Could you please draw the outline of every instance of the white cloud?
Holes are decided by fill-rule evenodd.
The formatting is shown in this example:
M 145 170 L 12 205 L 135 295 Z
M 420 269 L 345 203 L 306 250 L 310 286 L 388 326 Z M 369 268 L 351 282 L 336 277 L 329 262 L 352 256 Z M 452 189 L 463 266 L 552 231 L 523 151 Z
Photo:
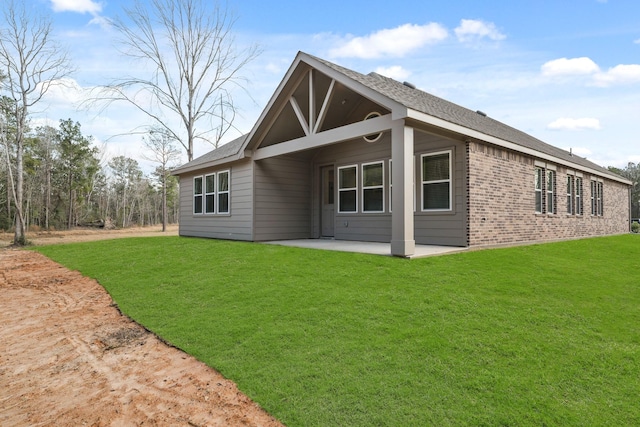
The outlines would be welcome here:
M 401 66 L 397 66 L 384 67 L 380 67 L 376 68 L 375 72 L 381 75 L 397 80 L 401 80 L 405 79 L 411 75 L 409 71 L 405 69 Z
M 634 39 L 634 44 L 640 44 L 640 39 L 636 39 L 635 41 Z
M 601 72 L 594 75 L 594 85 L 603 87 L 617 84 L 621 84 L 640 83 L 640 65 L 635 64 L 626 65 L 622 64 L 611 68 L 605 72 Z
M 496 26 L 492 23 L 479 20 L 462 19 L 460 24 L 454 31 L 457 37 L 460 42 L 470 42 L 479 40 L 483 38 L 488 38 L 495 41 L 502 40 L 507 37 L 499 31 Z
M 65 12 L 88 13 L 95 15 L 102 11 L 102 4 L 92 0 L 51 0 L 52 7 L 54 12 Z
M 591 76 L 592 79 L 590 83 L 595 86 L 604 87 L 620 84 L 627 84 L 640 83 L 640 65 L 636 64 L 620 64 L 608 69 L 607 71 L 602 71 L 598 65 L 588 57 L 572 58 L 573 59 L 563 58 L 549 61 L 542 65 L 541 70 L 543 76 L 548 77 Z
M 587 75 L 596 73 L 600 71 L 600 69 L 596 63 L 587 57 L 581 57 L 579 58 L 560 58 L 555 60 L 549 61 L 542 65 L 541 70 L 543 75 L 549 77 L 579 75 Z
M 593 118 L 559 118 L 547 125 L 547 128 L 553 130 L 569 130 L 573 131 L 580 130 L 598 130 L 602 129 L 599 119 Z
M 272 62 L 270 62 L 265 66 L 265 70 L 270 73 L 273 74 L 278 74 L 282 73 L 282 67 Z
M 446 28 L 436 22 L 423 25 L 405 24 L 393 29 L 384 29 L 363 37 L 351 37 L 341 43 L 341 46 L 335 48 L 330 51 L 330 57 L 347 57 L 367 59 L 385 57 L 402 57 L 426 45 L 438 43 L 448 37 L 448 32 Z
M 81 87 L 76 80 L 70 78 L 66 78 L 55 81 L 51 81 L 50 87 L 43 98 L 52 106 L 65 105 L 76 105 L 86 99 L 88 91 Z

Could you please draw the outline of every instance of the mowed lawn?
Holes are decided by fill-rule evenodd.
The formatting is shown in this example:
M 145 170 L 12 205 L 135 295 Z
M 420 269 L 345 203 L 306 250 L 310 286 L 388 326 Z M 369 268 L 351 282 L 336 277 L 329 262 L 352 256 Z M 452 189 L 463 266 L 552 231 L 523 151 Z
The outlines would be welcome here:
M 640 425 L 640 235 L 625 235 L 557 243 L 478 251 L 415 260 L 257 244 L 177 237 L 135 238 L 34 248 L 57 261 L 96 279 L 110 292 L 122 311 L 173 344 L 210 365 L 238 384 L 239 388 L 287 426 L 465 426 L 469 425 L 558 426 Z

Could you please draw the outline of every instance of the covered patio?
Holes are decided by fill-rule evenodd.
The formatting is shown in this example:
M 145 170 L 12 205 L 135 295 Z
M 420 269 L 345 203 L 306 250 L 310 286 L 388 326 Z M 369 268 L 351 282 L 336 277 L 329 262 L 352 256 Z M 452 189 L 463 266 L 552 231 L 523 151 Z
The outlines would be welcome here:
M 392 256 L 391 247 L 391 243 L 352 241 L 329 239 L 297 239 L 293 240 L 286 240 L 268 241 L 262 243 L 286 246 L 314 249 L 337 251 L 361 253 L 388 256 Z M 429 245 L 415 245 L 415 251 L 413 255 L 406 257 L 411 259 L 448 254 L 466 251 L 468 248 L 464 247 L 460 247 Z

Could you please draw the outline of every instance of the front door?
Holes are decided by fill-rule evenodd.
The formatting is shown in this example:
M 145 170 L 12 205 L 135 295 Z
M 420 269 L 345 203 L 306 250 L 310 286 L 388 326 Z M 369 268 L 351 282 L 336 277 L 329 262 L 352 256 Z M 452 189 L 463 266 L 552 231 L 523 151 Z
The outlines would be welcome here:
M 334 237 L 334 220 L 335 216 L 334 205 L 334 170 L 333 166 L 321 167 L 321 171 L 321 237 Z

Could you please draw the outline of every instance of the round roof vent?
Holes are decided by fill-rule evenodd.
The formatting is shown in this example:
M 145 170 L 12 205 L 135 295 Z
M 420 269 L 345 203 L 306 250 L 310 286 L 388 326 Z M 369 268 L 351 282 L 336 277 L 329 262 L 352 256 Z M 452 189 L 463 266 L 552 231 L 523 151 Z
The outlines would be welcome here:
M 383 133 L 381 131 L 380 133 L 363 136 L 363 139 L 367 142 L 372 143 L 377 141 L 382 137 Z M 365 116 L 364 120 L 368 120 L 374 118 L 379 117 L 382 115 L 378 112 L 373 111 L 375 112 L 371 112 Z

